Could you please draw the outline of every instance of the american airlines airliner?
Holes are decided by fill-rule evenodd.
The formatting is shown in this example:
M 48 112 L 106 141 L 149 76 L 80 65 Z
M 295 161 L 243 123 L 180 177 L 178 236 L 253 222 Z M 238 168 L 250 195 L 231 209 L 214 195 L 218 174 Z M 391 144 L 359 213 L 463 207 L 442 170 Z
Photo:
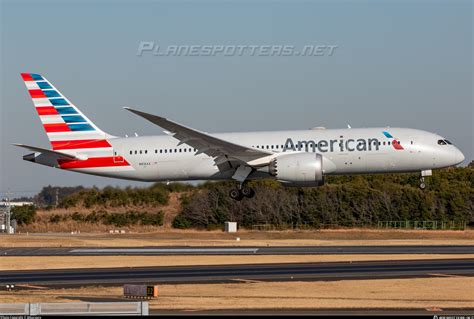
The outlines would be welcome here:
M 465 159 L 463 153 L 446 139 L 436 134 L 416 129 L 383 127 L 367 128 L 325 129 L 321 127 L 306 130 L 209 134 L 183 125 L 162 117 L 127 107 L 125 109 L 164 129 L 166 135 L 150 136 L 116 137 L 101 130 L 47 80 L 39 74 L 21 73 L 22 77 L 51 144 L 51 149 L 21 144 L 13 144 L 34 152 L 24 156 L 24 160 L 65 170 L 108 177 L 149 182 L 163 181 L 220 180 L 236 180 L 236 187 L 229 192 L 230 197 L 236 200 L 254 197 L 255 191 L 247 185 L 247 181 L 258 179 L 275 179 L 287 186 L 314 187 L 322 185 L 326 175 L 420 172 L 420 188 L 425 188 L 424 177 L 432 175 L 432 170 L 457 165 Z

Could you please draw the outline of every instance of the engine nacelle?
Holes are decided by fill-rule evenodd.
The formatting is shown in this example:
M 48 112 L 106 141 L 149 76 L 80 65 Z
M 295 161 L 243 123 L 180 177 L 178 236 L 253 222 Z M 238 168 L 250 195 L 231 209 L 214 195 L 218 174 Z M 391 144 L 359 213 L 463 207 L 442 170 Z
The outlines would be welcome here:
M 289 154 L 284 154 L 277 157 L 270 162 L 269 169 L 270 174 L 286 186 L 305 187 L 310 187 L 321 186 L 324 184 L 323 167 L 323 158 L 320 154 L 312 153 L 291 153 Z

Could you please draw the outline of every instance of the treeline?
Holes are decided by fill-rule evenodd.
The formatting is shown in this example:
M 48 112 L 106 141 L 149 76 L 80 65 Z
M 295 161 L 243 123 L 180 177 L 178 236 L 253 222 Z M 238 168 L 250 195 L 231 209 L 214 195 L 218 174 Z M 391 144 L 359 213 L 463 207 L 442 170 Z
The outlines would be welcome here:
M 470 168 L 452 168 L 434 172 L 432 177 L 426 179 L 427 187 L 424 191 L 418 188 L 419 174 L 402 174 L 328 177 L 326 185 L 318 188 L 286 188 L 273 181 L 251 182 L 257 193 L 253 199 L 236 202 L 229 198 L 228 192 L 234 183 L 208 183 L 198 188 L 189 196 L 183 197 L 181 213 L 173 220 L 173 227 L 186 228 L 194 227 L 208 229 L 221 228 L 225 221 L 237 221 L 241 227 L 249 228 L 255 225 L 269 224 L 282 229 L 297 227 L 318 228 L 325 225 L 349 227 L 354 226 L 374 226 L 380 221 L 397 220 L 428 220 L 447 221 L 451 220 L 469 222 L 473 220 L 474 202 L 474 170 Z
M 27 225 L 33 222 L 36 216 L 36 207 L 33 205 L 28 205 L 24 206 L 16 206 L 12 207 L 11 212 L 12 213 L 11 218 L 12 220 L 16 220 L 19 225 Z
M 255 197 L 237 202 L 229 198 L 228 192 L 236 184 L 232 182 L 210 182 L 194 187 L 186 184 L 174 183 L 167 185 L 158 183 L 146 188 L 125 188 L 105 187 L 105 189 L 76 187 L 62 189 L 58 207 L 80 212 L 50 215 L 49 223 L 57 223 L 70 220 L 85 223 L 98 223 L 117 226 L 138 225 L 162 226 L 164 217 L 160 207 L 168 204 L 170 193 L 180 193 L 181 205 L 179 214 L 173 219 L 173 227 L 180 228 L 219 229 L 227 221 L 237 221 L 240 227 L 251 228 L 255 225 L 268 224 L 280 229 L 299 228 L 374 226 L 380 221 L 423 220 L 469 222 L 474 221 L 474 169 L 470 167 L 439 170 L 433 172 L 433 176 L 426 178 L 426 190 L 418 189 L 419 174 L 403 174 L 344 176 L 327 177 L 325 186 L 317 188 L 285 188 L 275 181 L 256 181 L 250 183 L 257 193 Z M 13 208 L 13 216 L 20 225 L 34 223 L 36 208 L 25 206 Z M 43 203 L 49 203 L 49 196 L 56 193 L 56 187 L 48 186 L 37 196 L 43 198 Z
M 55 207 L 63 208 L 84 207 L 86 208 L 99 207 L 105 208 L 110 207 L 115 207 L 161 205 L 166 205 L 168 201 L 169 192 L 179 192 L 188 190 L 193 188 L 193 186 L 179 183 L 171 183 L 168 185 L 161 183 L 156 183 L 151 186 L 144 188 L 136 188 L 128 187 L 124 189 L 117 187 L 108 186 L 102 189 L 96 187 L 86 188 L 82 186 L 66 187 L 53 186 L 49 185 L 43 188 L 34 198 L 34 202 L 37 207 L 45 208 L 49 209 Z
M 110 212 L 103 210 L 93 211 L 90 213 L 83 213 L 75 212 L 72 214 L 54 214 L 49 217 L 49 223 L 56 224 L 61 222 L 76 221 L 74 222 L 97 224 L 113 225 L 117 227 L 121 227 L 138 225 L 149 226 L 163 226 L 164 214 L 162 211 L 154 212 L 131 210 L 124 212 Z M 19 225 L 28 225 L 34 223 L 36 216 L 37 210 L 35 206 L 31 205 L 32 206 L 18 206 L 12 208 L 12 219 L 15 219 Z
M 126 207 L 149 206 L 156 206 L 167 205 L 169 198 L 169 193 L 172 189 L 163 184 L 154 184 L 153 186 L 146 188 L 134 188 L 128 187 L 124 189 L 109 186 L 102 189 L 94 188 L 78 190 L 79 191 L 64 197 L 59 204 L 59 208 L 65 208 L 82 207 L 87 208 L 100 207 L 104 208 L 111 207 Z
M 66 187 L 60 187 L 48 185 L 41 190 L 34 198 L 34 203 L 39 207 L 45 207 L 57 205 L 56 200 L 58 203 L 61 201 L 67 196 L 78 192 L 84 189 L 84 186 Z

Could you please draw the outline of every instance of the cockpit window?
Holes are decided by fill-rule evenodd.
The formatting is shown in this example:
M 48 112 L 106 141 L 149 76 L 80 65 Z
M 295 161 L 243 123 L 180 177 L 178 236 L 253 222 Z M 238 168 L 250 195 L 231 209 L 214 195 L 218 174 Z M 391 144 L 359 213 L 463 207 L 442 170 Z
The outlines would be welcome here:
M 451 145 L 453 144 L 448 140 L 445 139 L 444 141 L 448 144 Z
M 438 140 L 438 144 L 441 145 L 446 145 L 447 143 L 443 140 Z

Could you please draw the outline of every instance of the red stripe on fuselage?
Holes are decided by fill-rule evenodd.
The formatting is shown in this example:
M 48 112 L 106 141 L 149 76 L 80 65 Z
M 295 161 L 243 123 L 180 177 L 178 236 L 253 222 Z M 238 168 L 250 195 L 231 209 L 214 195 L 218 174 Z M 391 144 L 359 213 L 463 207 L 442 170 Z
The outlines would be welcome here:
M 75 149 L 98 148 L 111 147 L 110 143 L 106 140 L 69 140 L 67 141 L 51 141 L 51 144 L 54 150 Z
M 36 109 L 39 115 L 59 115 L 59 114 L 55 108 L 53 107 L 36 107 Z
M 30 74 L 28 73 L 21 73 L 21 75 L 24 81 L 34 81 Z
M 66 123 L 59 123 L 57 124 L 45 124 L 43 125 L 47 133 L 52 132 L 67 132 L 71 131 L 69 127 Z
M 86 160 L 65 160 L 61 159 L 57 161 L 62 169 L 92 168 L 106 167 L 123 166 L 131 166 L 123 157 L 118 156 L 116 157 L 104 157 L 90 158 Z

